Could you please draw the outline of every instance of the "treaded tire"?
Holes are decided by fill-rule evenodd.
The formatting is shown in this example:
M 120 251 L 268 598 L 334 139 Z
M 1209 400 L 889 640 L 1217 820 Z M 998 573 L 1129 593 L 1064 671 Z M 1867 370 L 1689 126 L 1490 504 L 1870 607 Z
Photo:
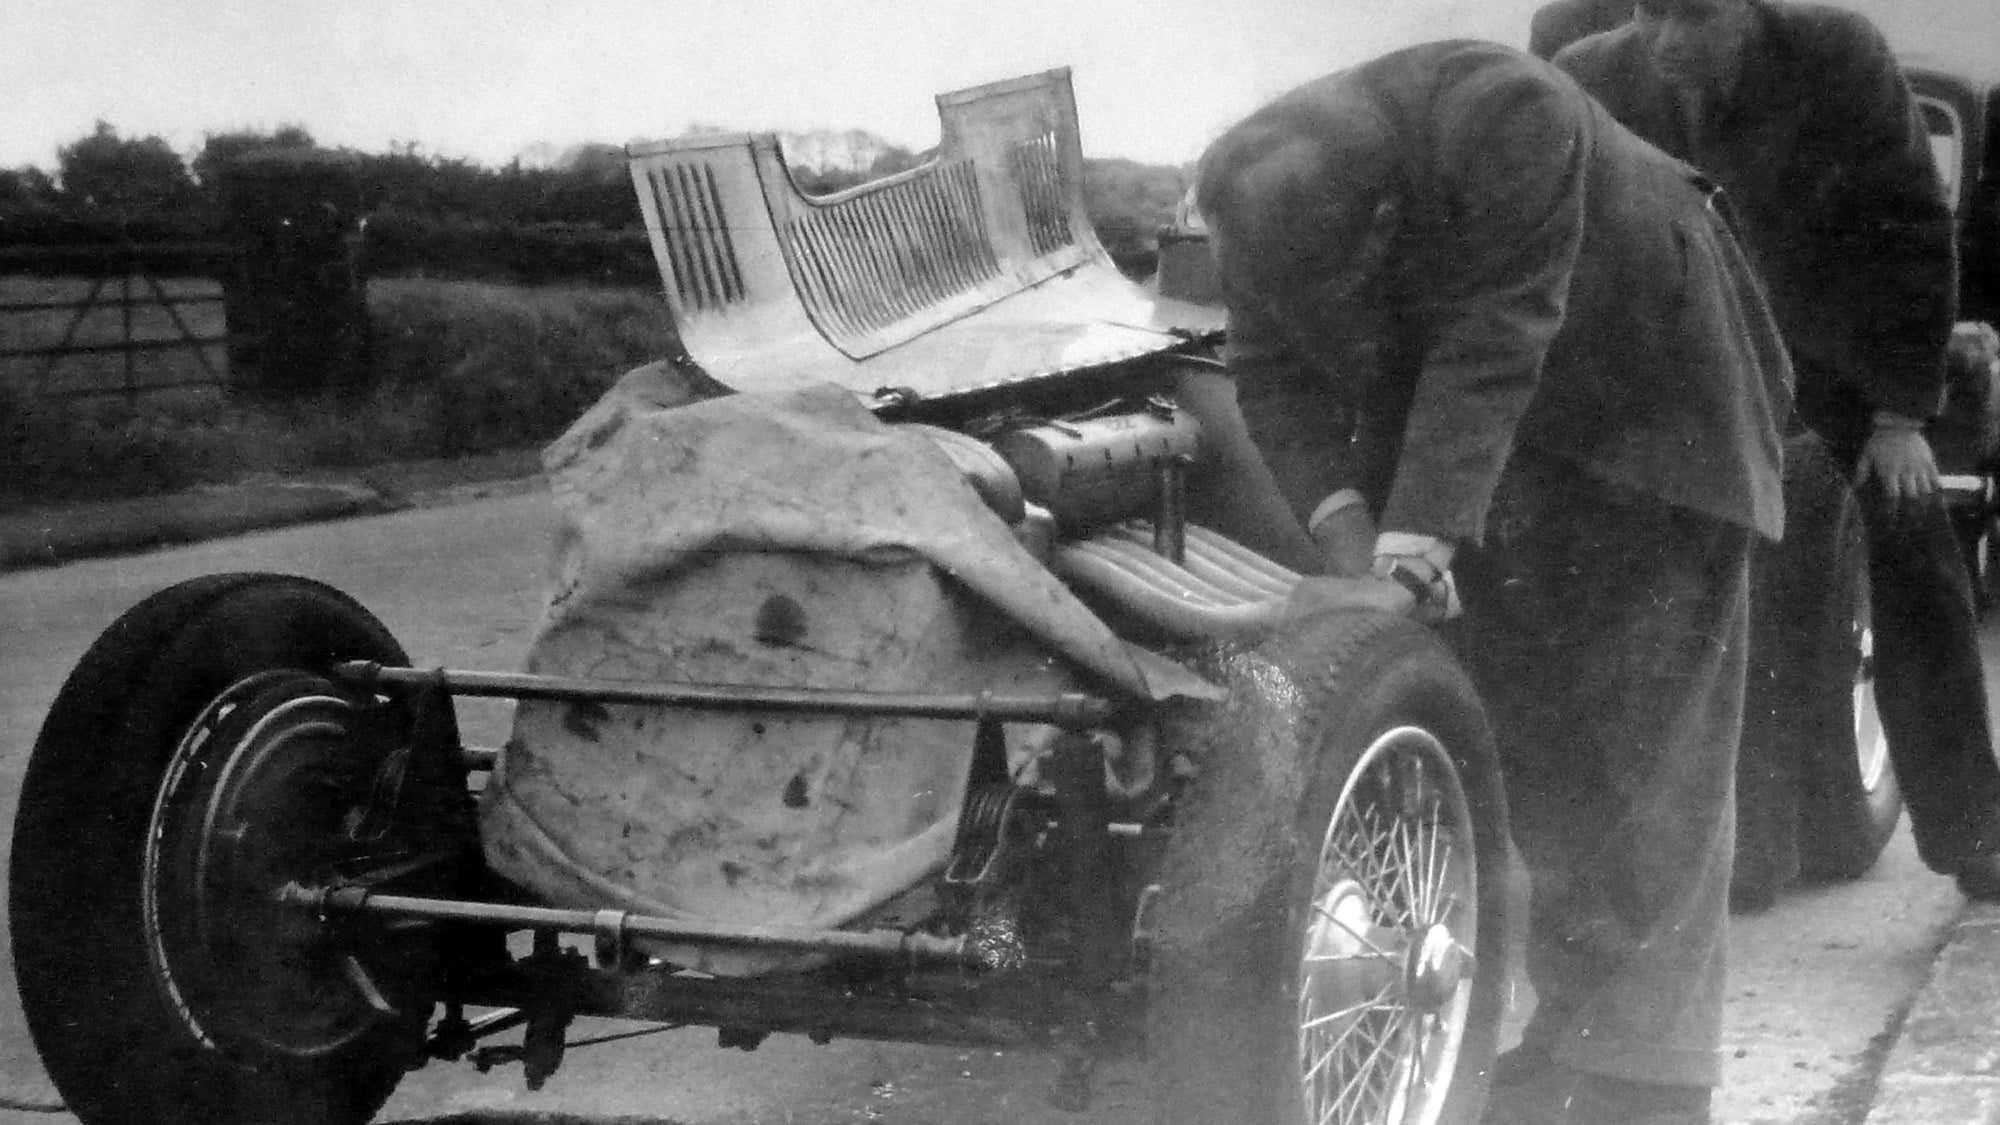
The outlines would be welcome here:
M 1148 1045 L 1157 1120 L 1170 1125 L 1315 1125 L 1322 1118 L 1307 1102 L 1354 1079 L 1359 1103 L 1338 1120 L 1461 1125 L 1478 1119 L 1501 1019 L 1511 949 L 1522 928 L 1509 922 L 1507 814 L 1488 724 L 1471 683 L 1440 639 L 1404 618 L 1337 613 L 1251 652 L 1223 655 L 1210 670 L 1232 689 L 1229 701 L 1171 736 L 1200 765 L 1163 861 Z M 1427 937 L 1446 933 L 1470 958 L 1439 978 L 1409 971 Z M 1356 819 L 1430 857 L 1380 863 L 1401 844 L 1350 850 Z M 1370 992 L 1374 977 L 1350 977 L 1350 969 L 1380 975 L 1387 1000 L 1347 1017 L 1338 996 Z M 1411 894 L 1398 869 L 1437 883 L 1434 894 Z M 1339 1080 L 1315 1087 L 1310 1060 L 1323 1057 Z M 1405 750 L 1429 772 L 1408 774 Z M 1371 1055 L 1360 1042 L 1388 1044 Z
M 1850 495 L 1841 509 L 1833 568 L 1833 596 L 1827 605 L 1819 643 L 1811 652 L 1813 679 L 1796 727 L 1801 776 L 1799 829 L 1801 878 L 1813 881 L 1853 880 L 1869 872 L 1893 835 L 1904 806 L 1876 704 L 1866 539 L 1858 507 Z
M 1786 442 L 1787 527 L 1784 542 L 1759 549 L 1753 571 L 1751 658 L 1738 769 L 1738 815 L 1731 904 L 1735 912 L 1766 910 L 1793 879 L 1855 879 L 1873 866 L 1894 831 L 1903 803 L 1878 732 L 1871 689 L 1872 669 L 1864 654 L 1868 582 L 1865 531 L 1857 502 L 1842 473 L 1818 439 L 1809 435 Z M 1866 728 L 1872 752 L 1865 763 L 1859 750 L 1860 728 Z
M 88 1125 L 156 1121 L 353 1125 L 373 1117 L 398 1082 L 430 1011 L 410 1012 L 315 1058 L 246 1057 L 204 1041 L 187 1023 L 149 958 L 145 880 L 156 801 L 187 730 L 221 693 L 254 674 L 278 671 L 323 672 L 340 660 L 363 659 L 401 665 L 408 659 L 388 631 L 358 604 L 330 587 L 296 577 L 228 573 L 185 582 L 153 595 L 123 615 L 98 638 L 66 680 L 38 737 L 23 784 L 9 875 L 12 940 L 23 1013 L 45 1067 L 73 1113 Z

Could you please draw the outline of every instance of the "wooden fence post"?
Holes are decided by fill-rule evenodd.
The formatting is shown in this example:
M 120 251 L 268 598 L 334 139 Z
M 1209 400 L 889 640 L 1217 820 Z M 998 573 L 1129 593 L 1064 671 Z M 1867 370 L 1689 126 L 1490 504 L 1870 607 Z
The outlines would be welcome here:
M 224 280 L 225 313 L 230 325 L 232 390 L 260 398 L 299 398 L 330 392 L 353 394 L 368 390 L 368 325 L 364 283 L 356 267 L 354 233 L 361 208 L 357 159 L 350 154 L 308 149 L 276 149 L 247 154 L 222 169 L 222 197 L 233 258 Z

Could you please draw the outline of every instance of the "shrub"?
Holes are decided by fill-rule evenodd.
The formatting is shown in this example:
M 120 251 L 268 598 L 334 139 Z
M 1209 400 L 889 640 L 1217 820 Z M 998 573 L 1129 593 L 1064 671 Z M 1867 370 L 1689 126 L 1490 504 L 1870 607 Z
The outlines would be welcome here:
M 639 286 L 658 283 L 658 276 L 646 230 L 637 227 L 613 229 L 577 224 L 508 225 L 462 219 L 445 219 L 384 210 L 368 217 L 360 267 L 373 277 L 413 276 L 444 277 L 535 285 L 558 283 Z
M 1084 161 L 1084 190 L 1087 209 L 1101 242 L 1119 267 L 1137 278 L 1151 273 L 1157 261 L 1157 235 L 1171 218 L 1187 186 L 1187 175 L 1180 169 L 1119 159 L 1093 159 Z
M 166 398 L 136 406 L 112 399 L 99 402 L 44 400 L 9 387 L 0 387 L 0 417 L 6 418 L 4 440 L 0 445 L 0 475 L 9 507 L 56 500 L 144 495 L 237 476 L 248 468 L 243 459 L 245 420 L 242 412 L 214 402 L 212 394 Z
M 520 447 L 552 439 L 627 369 L 669 353 L 677 347 L 661 297 L 644 291 L 579 288 L 528 289 L 483 283 L 386 280 L 371 284 L 372 360 L 379 397 L 424 403 L 431 416 L 437 456 L 452 456 Z

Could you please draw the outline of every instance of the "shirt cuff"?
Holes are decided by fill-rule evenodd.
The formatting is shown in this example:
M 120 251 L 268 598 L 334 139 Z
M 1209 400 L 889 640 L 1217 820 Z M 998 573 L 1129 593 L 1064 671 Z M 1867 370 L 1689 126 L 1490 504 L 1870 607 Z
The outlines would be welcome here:
M 1420 558 L 1429 563 L 1440 573 L 1449 570 L 1454 553 L 1454 546 L 1447 541 L 1419 533 L 1386 531 L 1378 534 L 1375 545 L 1375 555 L 1411 558 Z
M 1872 416 L 1873 428 L 1880 430 L 1922 430 L 1926 424 L 1924 420 L 1894 411 L 1877 409 Z
M 1307 521 L 1306 527 L 1309 534 L 1322 523 L 1335 514 L 1347 508 L 1365 505 L 1365 499 L 1359 491 L 1353 488 L 1341 488 L 1325 497 L 1313 511 Z

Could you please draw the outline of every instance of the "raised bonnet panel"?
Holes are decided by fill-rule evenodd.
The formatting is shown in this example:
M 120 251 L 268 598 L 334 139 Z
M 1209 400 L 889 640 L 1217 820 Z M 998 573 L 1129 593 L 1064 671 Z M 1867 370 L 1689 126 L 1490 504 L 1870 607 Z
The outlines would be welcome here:
M 798 191 L 772 134 L 715 136 L 633 147 L 631 167 L 668 300 L 685 343 L 696 359 L 736 356 L 769 348 L 786 335 L 808 330 L 852 360 L 864 359 L 976 311 L 1094 257 L 1104 257 L 1083 211 L 1080 146 L 1068 71 L 1062 69 L 939 96 L 942 141 L 932 159 L 920 168 L 818 199 Z
M 830 201 L 784 200 L 780 239 L 796 290 L 811 320 L 834 346 L 856 358 L 875 353 L 953 315 L 964 301 L 1001 277 L 980 204 L 979 183 L 969 160 L 936 161 L 919 170 L 919 175 Z

